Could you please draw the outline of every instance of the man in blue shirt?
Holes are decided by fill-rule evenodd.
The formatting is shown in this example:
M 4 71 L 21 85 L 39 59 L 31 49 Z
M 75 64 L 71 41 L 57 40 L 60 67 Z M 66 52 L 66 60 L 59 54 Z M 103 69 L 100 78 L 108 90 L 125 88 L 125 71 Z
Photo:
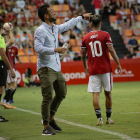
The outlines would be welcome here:
M 42 6 L 38 9 L 38 13 L 39 17 L 42 21 L 43 22 L 41 26 L 39 26 L 35 32 L 34 39 L 35 37 L 35 50 L 37 54 L 38 52 L 37 68 L 37 72 L 39 77 L 41 81 L 41 87 L 43 99 L 42 104 L 42 116 L 44 127 L 44 131 L 43 129 L 42 135 L 54 135 L 55 133 L 51 130 L 50 126 L 56 131 L 60 132 L 62 129 L 55 123 L 54 116 L 61 102 L 65 97 L 67 92 L 66 85 L 64 78 L 61 71 L 61 65 L 59 55 L 59 53 L 64 53 L 67 49 L 58 46 L 58 34 L 66 31 L 72 28 L 73 27 L 84 18 L 88 18 L 88 19 L 92 16 L 91 13 L 88 13 L 83 15 L 76 18 L 72 18 L 72 19 L 65 23 L 60 25 L 56 25 L 54 24 L 56 20 L 55 14 L 52 8 L 47 4 Z M 53 94 L 53 88 L 55 91 L 55 95 L 53 99 L 52 100 Z
M 137 49 L 138 45 L 138 43 L 136 39 L 135 40 L 135 36 L 132 36 L 132 40 L 131 38 L 128 43 L 129 50 L 132 56 L 134 52 L 134 49 Z

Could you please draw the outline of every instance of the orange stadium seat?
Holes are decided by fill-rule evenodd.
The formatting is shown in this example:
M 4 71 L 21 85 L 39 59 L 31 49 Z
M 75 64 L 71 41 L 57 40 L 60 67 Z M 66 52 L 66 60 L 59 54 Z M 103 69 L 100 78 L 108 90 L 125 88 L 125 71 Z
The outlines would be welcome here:
M 61 18 L 65 18 L 66 14 L 66 12 L 58 12 L 57 17 Z
M 61 11 L 60 5 L 53 5 L 53 10 L 59 12 Z
M 124 31 L 124 35 L 127 36 L 132 36 L 132 30 L 131 29 L 127 29 Z
M 70 39 L 69 42 L 70 46 L 76 46 L 76 44 L 75 39 Z
M 79 53 L 80 51 L 80 47 L 76 46 L 78 47 L 72 47 L 72 51 L 76 53 Z
M 123 10 L 127 12 L 127 14 L 130 14 L 130 9 L 125 9 Z
M 29 56 L 21 56 L 20 58 L 23 64 L 24 63 L 28 63 L 29 61 Z
M 15 37 L 13 34 L 13 37 L 18 38 L 20 38 L 20 35 L 18 33 Z
M 128 43 L 131 38 L 132 37 L 124 37 L 123 40 L 124 44 L 128 44 Z
M 57 17 L 56 24 L 61 24 L 61 20 L 62 19 L 58 18 Z
M 68 11 L 70 9 L 69 5 L 62 5 L 62 11 Z
M 81 46 L 82 42 L 82 41 L 83 40 L 79 39 L 76 41 L 78 46 Z
M 135 29 L 134 31 L 133 29 L 133 34 L 137 36 L 140 36 L 140 29 Z
M 117 16 L 109 16 L 109 19 L 110 23 L 116 23 L 117 19 Z
M 24 55 L 25 55 L 25 53 L 23 49 L 18 49 L 18 54 L 19 56 Z
M 140 15 L 137 15 L 137 20 L 140 21 Z
M 29 48 L 31 49 L 25 49 L 26 56 L 27 55 L 34 55 L 34 51 L 33 48 Z
M 30 62 L 35 63 L 37 63 L 37 56 L 36 55 L 34 56 L 30 56 Z

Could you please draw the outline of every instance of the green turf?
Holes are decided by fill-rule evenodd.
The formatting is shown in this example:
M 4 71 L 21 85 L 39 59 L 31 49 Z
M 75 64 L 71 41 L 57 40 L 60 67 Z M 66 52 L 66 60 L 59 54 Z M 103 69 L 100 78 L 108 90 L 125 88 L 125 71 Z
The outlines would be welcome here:
M 95 125 L 97 121 L 92 104 L 92 94 L 87 92 L 87 85 L 81 85 L 67 86 L 68 92 L 66 99 L 62 103 L 55 117 L 62 119 L 73 122 L 86 125 L 91 126 L 105 130 L 109 130 L 113 132 L 116 132 L 130 136 L 134 138 L 140 139 L 140 82 L 129 82 L 127 83 L 114 83 L 114 87 L 112 92 L 113 104 L 113 111 L 112 118 L 116 124 L 112 125 L 104 125 L 100 127 L 96 127 Z M 14 109 L 9 109 L 7 110 L 0 106 L 0 114 L 10 120 L 6 123 L 0 123 L 0 136 L 4 137 L 8 140 L 8 139 L 13 140 L 68 140 L 98 140 L 102 139 L 107 140 L 121 139 L 120 137 L 95 131 L 59 122 L 56 123 L 62 127 L 63 131 L 60 133 L 58 133 L 54 136 L 42 136 L 41 133 L 43 129 L 42 125 L 40 124 L 41 116 L 39 115 L 32 114 L 28 112 L 24 112 Z M 39 113 L 41 112 L 41 105 L 42 97 L 40 87 L 35 87 L 33 88 L 18 88 L 14 97 L 15 104 L 14 102 L 13 106 L 24 109 Z M 105 100 L 103 91 L 100 96 L 102 115 L 104 122 L 106 117 L 105 110 Z

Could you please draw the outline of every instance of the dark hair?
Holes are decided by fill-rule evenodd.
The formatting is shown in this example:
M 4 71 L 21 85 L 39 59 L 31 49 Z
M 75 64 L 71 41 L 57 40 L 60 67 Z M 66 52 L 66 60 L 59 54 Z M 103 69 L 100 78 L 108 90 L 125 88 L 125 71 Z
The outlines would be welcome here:
M 0 20 L 0 30 L 3 29 L 3 22 L 4 21 Z
M 5 33 L 3 33 L 0 35 L 4 37 L 5 36 L 9 36 L 9 34 Z
M 47 8 L 51 7 L 50 6 L 49 4 L 46 4 L 44 5 L 40 7 L 39 7 L 38 11 L 38 15 L 40 19 L 44 22 L 45 22 L 44 15 L 47 14 L 48 14 L 48 12 Z
M 92 22 L 93 26 L 98 26 L 101 21 L 102 23 L 102 16 L 98 14 L 96 14 L 89 20 Z

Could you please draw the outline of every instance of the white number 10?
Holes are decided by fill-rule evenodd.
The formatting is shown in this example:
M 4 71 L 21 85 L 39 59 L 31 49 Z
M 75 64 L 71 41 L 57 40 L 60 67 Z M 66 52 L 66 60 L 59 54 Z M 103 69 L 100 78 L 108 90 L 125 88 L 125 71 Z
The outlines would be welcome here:
M 99 41 L 95 41 L 93 45 L 93 42 L 90 42 L 89 44 L 91 48 L 92 53 L 92 57 L 98 56 L 98 57 L 102 56 L 102 49 L 101 42 Z M 99 46 L 99 49 L 100 53 L 97 52 L 97 48 L 96 44 L 100 45 Z

